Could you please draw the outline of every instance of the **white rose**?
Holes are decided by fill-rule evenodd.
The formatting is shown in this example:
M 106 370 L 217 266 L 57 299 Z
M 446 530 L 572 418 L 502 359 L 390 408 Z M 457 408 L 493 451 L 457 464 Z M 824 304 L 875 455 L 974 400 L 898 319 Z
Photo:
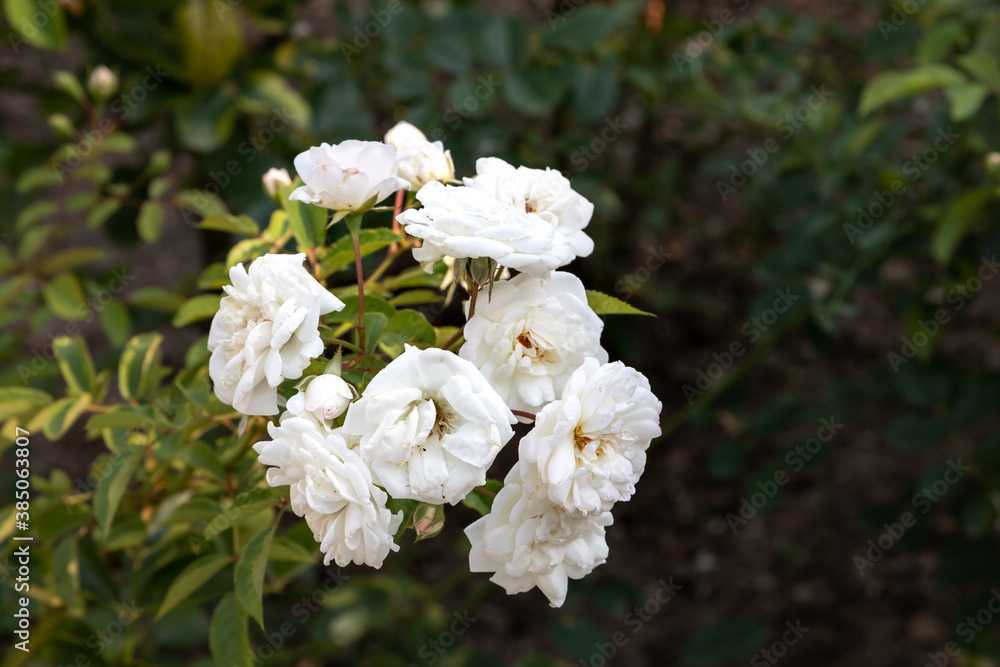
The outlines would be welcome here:
M 534 412 L 558 397 L 570 376 L 589 357 L 595 357 L 603 364 L 609 357 L 599 342 L 604 323 L 589 306 L 583 284 L 574 274 L 556 271 L 546 281 L 521 273 L 510 281 L 495 283 L 489 301 L 484 292 L 475 313 L 465 326 L 465 341 L 458 354 L 473 363 L 483 374 L 511 409 Z
M 396 149 L 383 143 L 352 140 L 348 140 L 336 145 L 322 144 L 297 155 L 294 159 L 295 168 L 304 184 L 292 192 L 289 199 L 302 201 L 338 211 L 356 211 L 373 197 L 377 203 L 400 189 L 409 189 L 409 183 L 398 177 Z
M 620 362 L 602 364 L 590 357 L 568 380 L 560 399 L 549 404 L 537 414 L 534 428 L 520 441 L 519 458 L 527 464 L 537 465 L 539 476 L 550 500 L 568 512 L 580 515 L 597 514 L 609 510 L 615 502 L 628 500 L 635 491 L 635 485 L 644 469 L 647 449 L 652 438 L 660 435 L 659 418 L 661 404 L 652 393 L 647 378 Z
M 442 141 L 430 142 L 419 129 L 407 122 L 401 121 L 386 133 L 384 142 L 396 148 L 397 152 L 400 177 L 409 182 L 413 190 L 418 190 L 427 183 L 433 181 L 449 181 L 455 179 L 454 165 L 449 151 L 444 150 Z
M 323 374 L 310 379 L 304 390 L 300 390 L 288 400 L 283 418 L 286 414 L 314 419 L 317 424 L 329 428 L 332 421 L 344 412 L 355 396 L 351 386 L 339 376 L 332 374 Z
M 428 272 L 432 272 L 434 263 L 446 256 L 457 258 L 492 258 L 502 266 L 541 277 L 573 260 L 574 254 L 563 235 L 557 234 L 553 224 L 541 216 L 501 201 L 484 191 L 462 186 L 447 186 L 437 182 L 430 182 L 416 194 L 423 207 L 419 209 L 409 209 L 397 217 L 410 235 L 423 239 L 422 247 L 413 249 L 413 256 Z
M 286 187 L 292 184 L 291 177 L 286 169 L 271 168 L 266 172 L 262 178 L 262 183 L 265 191 L 270 198 L 275 198 L 282 187 Z
M 499 158 L 479 158 L 476 163 L 477 176 L 464 179 L 465 184 L 489 193 L 498 199 L 530 212 L 536 213 L 552 223 L 576 256 L 585 257 L 591 254 L 595 244 L 583 230 L 589 223 L 594 211 L 594 205 L 572 189 L 569 181 L 559 171 L 550 169 L 535 169 L 522 166 L 516 168 Z
M 560 607 L 565 599 L 569 579 L 580 579 L 605 562 L 609 554 L 604 529 L 613 523 L 611 512 L 585 517 L 577 517 L 567 514 L 536 491 L 537 480 L 532 479 L 537 473 L 532 467 L 518 464 L 507 475 L 503 487 L 494 500 L 491 512 L 464 529 L 472 544 L 469 558 L 471 572 L 493 572 L 492 581 L 505 589 L 508 594 L 525 592 L 537 586 L 548 597 L 551 607 Z
M 487 470 L 500 450 L 512 437 L 515 418 L 496 392 L 474 366 L 451 352 L 434 348 L 422 350 L 407 345 L 403 354 L 391 362 L 374 377 L 358 400 L 349 406 L 343 428 L 345 435 L 359 437 L 361 457 L 371 465 L 375 481 L 386 489 L 393 498 L 418 500 L 434 504 L 458 503 L 475 487 L 485 483 Z
M 344 304 L 315 280 L 302 266 L 305 254 L 291 255 L 270 254 L 257 258 L 246 271 L 241 263 L 229 269 L 232 285 L 224 287 L 226 294 L 211 324 L 207 348 L 212 352 L 209 368 L 215 391 L 220 400 L 246 415 L 270 415 L 278 413 L 277 388 L 283 380 L 299 378 L 310 360 L 322 353 L 324 346 L 318 332 L 319 316 L 344 308 Z
M 339 430 L 323 431 L 311 420 L 295 417 L 282 420 L 281 425 L 267 424 L 272 441 L 260 441 L 253 446 L 262 464 L 272 466 L 267 472 L 267 482 L 273 487 L 289 485 L 292 510 L 299 516 L 305 518 L 325 556 L 324 565 L 333 560 L 340 566 L 356 563 L 379 568 L 390 551 L 399 551 L 393 539 L 402 519 L 402 512 L 393 515 L 385 506 L 388 496 L 383 490 L 374 485 L 370 471 L 355 451 L 349 448 Z

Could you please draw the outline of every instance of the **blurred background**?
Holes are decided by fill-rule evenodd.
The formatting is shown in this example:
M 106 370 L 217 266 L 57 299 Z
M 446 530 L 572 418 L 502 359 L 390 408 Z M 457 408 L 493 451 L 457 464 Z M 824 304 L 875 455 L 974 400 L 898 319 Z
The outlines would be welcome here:
M 663 404 L 662 429 L 634 499 L 615 508 L 608 563 L 571 587 L 565 607 L 552 610 L 538 591 L 509 598 L 482 575 L 468 575 L 463 528 L 477 514 L 458 505 L 439 539 L 404 547 L 379 572 L 292 562 L 264 597 L 265 629 L 249 627 L 255 665 L 795 665 L 996 665 L 1000 655 L 1000 503 L 1000 283 L 998 210 L 1000 146 L 1000 7 L 977 0 L 903 0 L 887 3 L 721 0 L 292 2 L 265 0 L 3 0 L 0 53 L 0 387 L 4 450 L 0 523 L 3 609 L 14 609 L 12 425 L 62 384 L 49 342 L 58 333 L 82 334 L 100 370 L 133 333 L 162 332 L 164 366 L 184 368 L 186 350 L 208 332 L 188 298 L 219 285 L 203 275 L 241 238 L 237 231 L 199 229 L 200 216 L 229 211 L 265 223 L 273 207 L 261 187 L 261 174 L 319 141 L 375 140 L 404 118 L 450 149 L 460 175 L 471 174 L 480 155 L 560 170 L 597 206 L 589 231 L 598 249 L 570 267 L 588 284 L 659 317 L 606 317 L 605 348 L 647 375 Z M 169 557 L 125 535 L 104 544 L 83 537 L 89 514 L 78 509 L 107 453 L 104 442 L 64 413 L 33 448 L 36 596 L 31 656 L 6 647 L 2 665 L 209 665 L 209 619 L 226 577 L 209 578 L 183 606 L 155 618 L 168 584 L 197 552 L 197 544 Z M 461 322 L 456 306 L 432 314 L 436 324 Z M 6 612 L 0 621 L 6 643 L 15 625 Z

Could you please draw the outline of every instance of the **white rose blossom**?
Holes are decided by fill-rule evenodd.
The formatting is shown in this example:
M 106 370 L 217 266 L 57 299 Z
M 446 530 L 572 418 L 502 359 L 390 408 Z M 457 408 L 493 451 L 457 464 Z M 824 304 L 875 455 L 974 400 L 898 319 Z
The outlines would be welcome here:
M 609 554 L 604 529 L 614 522 L 610 512 L 584 517 L 568 515 L 537 490 L 537 473 L 531 465 L 517 464 L 506 477 L 504 485 L 495 498 L 490 513 L 464 529 L 472 544 L 469 559 L 471 572 L 494 572 L 490 580 L 504 588 L 508 594 L 525 592 L 537 586 L 548 598 L 552 607 L 560 607 L 565 600 L 569 579 L 580 579 L 605 562 Z
M 450 151 L 445 150 L 441 141 L 430 142 L 418 128 L 402 120 L 386 133 L 385 142 L 397 149 L 399 176 L 409 182 L 414 192 L 427 183 L 433 181 L 450 181 L 455 179 L 455 171 Z
M 319 316 L 344 308 L 343 303 L 316 281 L 303 267 L 304 253 L 292 255 L 269 254 L 256 259 L 247 271 L 241 263 L 231 268 L 229 274 L 232 284 L 224 287 L 226 293 L 212 322 L 208 342 L 211 355 L 209 367 L 216 395 L 244 415 L 272 415 L 278 413 L 277 388 L 283 380 L 299 378 L 310 360 L 322 353 L 324 346 L 318 331 Z
M 599 345 L 603 323 L 589 306 L 583 284 L 574 274 L 556 271 L 546 280 L 520 274 L 509 281 L 495 283 L 489 300 L 483 295 L 473 316 L 464 327 L 465 341 L 458 354 L 473 363 L 483 374 L 511 409 L 534 413 L 559 396 L 572 373 L 590 356 L 604 364 L 609 354 Z
M 374 478 L 393 498 L 418 500 L 434 504 L 457 504 L 475 487 L 485 483 L 486 472 L 500 450 L 512 437 L 515 418 L 497 393 L 471 363 L 450 352 L 434 348 L 422 350 L 407 345 L 404 352 L 376 375 L 358 399 L 348 409 L 343 428 L 344 434 L 360 438 L 359 450 L 364 461 L 371 466 Z
M 297 155 L 294 159 L 295 168 L 304 184 L 292 192 L 288 199 L 301 201 L 338 211 L 347 212 L 359 210 L 373 197 L 376 204 L 400 189 L 409 189 L 409 183 L 398 177 L 396 148 L 380 142 L 348 140 L 336 145 L 322 144 Z
M 288 400 L 286 407 L 286 412 L 282 414 L 282 420 L 288 415 L 313 419 L 317 424 L 329 429 L 333 420 L 344 412 L 354 397 L 354 392 L 351 386 L 339 376 L 332 374 L 323 374 L 309 379 L 308 384 Z
M 479 158 L 476 163 L 477 176 L 463 179 L 466 185 L 489 193 L 499 200 L 539 215 L 554 225 L 558 234 L 564 237 L 573 253 L 580 258 L 591 254 L 594 248 L 593 240 L 582 230 L 589 224 L 594 211 L 594 205 L 572 189 L 569 180 L 555 169 L 537 169 L 521 166 L 516 168 L 498 157 Z
M 323 431 L 310 419 L 291 417 L 281 421 L 280 425 L 268 424 L 268 432 L 273 440 L 257 442 L 254 447 L 262 464 L 272 466 L 267 472 L 267 482 L 273 487 L 289 485 L 292 511 L 305 519 L 325 555 L 324 564 L 334 561 L 341 567 L 352 563 L 379 568 L 390 551 L 399 551 L 393 539 L 402 519 L 402 511 L 394 515 L 386 508 L 387 494 L 373 483 L 371 473 L 355 450 L 350 449 L 339 430 Z
M 557 232 L 553 222 L 536 213 L 526 212 L 524 208 L 499 200 L 483 190 L 462 186 L 447 186 L 435 181 L 422 187 L 416 196 L 424 207 L 405 211 L 398 217 L 407 233 L 423 240 L 422 246 L 413 250 L 413 256 L 430 274 L 435 263 L 444 257 L 463 258 L 491 258 L 500 265 L 542 278 L 551 271 L 572 261 L 575 255 L 563 234 Z
M 600 364 L 597 359 L 589 358 L 568 380 L 560 399 L 549 404 L 536 415 L 535 427 L 519 442 L 519 453 L 521 462 L 537 466 L 539 477 L 549 499 L 569 513 L 580 515 L 597 514 L 609 510 L 615 502 L 628 500 L 635 492 L 635 485 L 644 469 L 647 449 L 652 438 L 660 435 L 659 418 L 661 404 L 652 393 L 647 379 L 643 375 L 619 362 Z

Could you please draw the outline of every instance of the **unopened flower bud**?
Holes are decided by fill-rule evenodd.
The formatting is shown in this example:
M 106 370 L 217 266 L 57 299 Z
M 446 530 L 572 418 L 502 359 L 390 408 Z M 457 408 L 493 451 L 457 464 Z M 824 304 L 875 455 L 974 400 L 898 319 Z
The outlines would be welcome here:
M 116 93 L 118 89 L 119 83 L 118 77 L 114 72 L 104 65 L 100 65 L 94 69 L 89 78 L 87 84 L 87 88 L 90 93 L 95 99 L 102 100 L 108 99 Z
M 263 187 L 270 198 L 277 199 L 280 189 L 291 185 L 292 181 L 288 172 L 286 169 L 271 168 L 266 172 L 262 178 Z
M 304 408 L 314 416 L 319 422 L 329 422 L 342 414 L 354 398 L 354 393 L 350 385 L 339 376 L 331 374 L 317 376 L 309 382 L 304 393 Z

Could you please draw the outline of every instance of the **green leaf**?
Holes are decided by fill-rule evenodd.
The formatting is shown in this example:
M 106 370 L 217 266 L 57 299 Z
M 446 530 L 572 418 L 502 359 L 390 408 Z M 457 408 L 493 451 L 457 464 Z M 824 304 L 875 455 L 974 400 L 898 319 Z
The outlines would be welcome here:
M 280 110 L 280 120 L 289 122 L 292 126 L 301 130 L 308 129 L 312 123 L 312 112 L 308 101 L 278 73 L 264 70 L 252 73 L 245 84 L 241 86 L 241 95 L 236 101 L 237 107 L 245 113 L 271 115 Z
M 145 201 L 141 207 L 137 219 L 137 228 L 139 237 L 144 241 L 148 243 L 153 243 L 160 239 L 164 214 L 164 207 L 160 202 L 150 201 Z
M 199 558 L 185 567 L 172 582 L 165 595 L 162 603 L 156 615 L 157 620 L 176 607 L 228 565 L 232 560 L 225 554 L 210 554 Z
M 22 231 L 38 221 L 43 220 L 55 212 L 57 208 L 56 203 L 49 201 L 38 201 L 25 206 L 19 213 L 15 222 L 15 230 Z
M 951 86 L 945 89 L 945 95 L 950 104 L 950 117 L 956 122 L 961 122 L 970 118 L 979 110 L 989 91 L 985 84 L 977 83 L 965 83 L 955 86 Z
M 117 212 L 121 209 L 121 203 L 119 199 L 115 198 L 108 198 L 95 205 L 87 215 L 86 223 L 88 227 L 95 228 L 101 226 Z
M 1000 92 L 1000 63 L 994 55 L 984 50 L 978 50 L 958 57 L 958 62 L 961 67 L 988 86 L 995 92 Z
M 264 629 L 262 599 L 264 578 L 271 544 L 274 534 L 274 527 L 261 531 L 252 537 L 243 549 L 235 569 L 235 591 L 241 605 L 257 623 Z
M 587 64 L 580 64 L 574 70 L 572 96 L 570 108 L 574 116 L 585 122 L 597 121 L 610 114 L 618 98 L 619 90 L 618 81 L 620 77 L 615 68 L 607 65 L 598 66 Z
M 138 288 L 129 295 L 128 302 L 133 306 L 139 308 L 147 308 L 169 312 L 175 312 L 183 303 L 185 299 L 175 293 L 160 287 L 146 287 L 144 288 Z
M 326 231 L 327 209 L 295 200 L 289 200 L 288 196 L 298 183 L 298 182 L 281 190 L 280 198 L 288 219 L 289 226 L 293 233 L 298 249 L 302 251 L 324 245 Z
M 642 311 L 615 297 L 593 290 L 587 290 L 586 293 L 589 307 L 598 315 L 613 314 L 643 315 L 656 317 L 654 314 Z
M 157 333 L 153 332 L 136 335 L 126 343 L 122 353 L 119 366 L 119 391 L 126 400 L 139 399 L 147 390 L 152 368 L 157 362 L 163 337 Z
M 19 194 L 22 194 L 41 187 L 55 185 L 61 181 L 60 172 L 48 165 L 41 165 L 43 166 L 32 167 L 21 173 L 17 181 L 15 189 Z
M 84 613 L 84 603 L 80 581 L 80 565 L 76 538 L 71 536 L 63 540 L 53 553 L 52 572 L 54 589 L 72 615 L 78 616 Z
M 864 115 L 893 101 L 939 88 L 965 83 L 966 79 L 960 72 L 946 65 L 935 63 L 928 63 L 911 70 L 900 71 L 894 70 L 880 73 L 865 85 L 860 96 L 859 113 Z
M 243 53 L 241 21 L 233 5 L 216 3 L 211 0 L 189 0 L 175 13 L 175 26 L 182 50 L 185 78 L 198 86 L 207 86 L 223 81 Z
M 63 51 L 66 44 L 66 27 L 62 4 L 55 2 L 49 2 L 45 0 L 3 0 L 3 12 L 8 24 L 28 43 L 42 49 Z M 12 33 L 5 39 L 11 46 L 16 55 L 22 48 Z
M 206 191 L 196 190 L 185 190 L 177 193 L 174 197 L 174 201 L 177 206 L 189 211 L 195 212 L 205 217 L 216 215 L 224 215 L 228 214 L 228 210 L 224 202 L 217 196 Z
M 198 441 L 188 446 L 182 450 L 181 457 L 184 461 L 197 470 L 201 470 L 209 473 L 222 482 L 227 482 L 226 477 L 225 470 L 216 453 L 211 447 L 204 442 Z
M 250 663 L 251 653 L 248 636 L 247 614 L 238 603 L 232 592 L 225 594 L 215 609 L 209 625 L 209 646 L 216 665 L 228 667 L 245 667 Z
M 55 441 L 61 438 L 83 412 L 91 400 L 90 394 L 84 393 L 77 397 L 69 397 L 57 400 L 37 414 L 31 422 L 31 430 L 39 426 L 49 440 Z
M 947 426 L 935 418 L 919 414 L 907 414 L 896 418 L 889 424 L 886 434 L 889 444 L 898 451 L 905 452 L 920 452 L 933 448 L 946 438 L 948 431 Z
M 507 103 L 516 111 L 526 116 L 533 117 L 545 116 L 552 113 L 563 94 L 567 83 L 560 73 L 551 68 L 534 68 L 519 72 L 514 72 L 506 76 L 500 89 Z
M 113 301 L 106 304 L 100 312 L 100 320 L 109 342 L 116 349 L 122 346 L 132 333 L 132 324 L 128 309 L 117 301 Z
M 373 352 L 377 344 L 381 339 L 382 334 L 389 320 L 385 314 L 378 312 L 369 312 L 366 310 L 364 318 L 364 323 L 366 334 L 365 344 L 366 349 L 369 353 Z
M 231 135 L 236 121 L 237 113 L 230 100 L 221 90 L 209 89 L 199 94 L 195 94 L 183 99 L 177 103 L 174 119 L 178 137 L 183 146 L 195 152 L 204 153 L 213 151 L 221 147 Z
M 6 386 L 8 387 L 0 387 L 0 421 L 4 421 L 13 416 L 17 416 L 36 411 L 52 403 L 52 397 L 46 392 L 36 389 L 25 387 Z
M 931 254 L 940 265 L 948 265 L 955 249 L 971 227 L 979 220 L 982 209 L 992 198 L 992 193 L 987 189 L 975 189 L 963 193 L 960 197 L 951 204 L 939 221 L 932 234 L 930 241 Z
M 253 219 L 245 215 L 211 215 L 206 217 L 199 223 L 198 228 L 228 232 L 253 237 L 258 236 L 260 232 L 258 225 Z
M 104 152 L 119 153 L 130 153 L 137 149 L 137 141 L 130 135 L 123 132 L 116 132 L 106 136 L 101 143 L 101 149 Z
M 101 259 L 105 256 L 105 252 L 99 248 L 83 247 L 72 247 L 54 253 L 41 265 L 40 272 L 45 275 L 76 268 Z
M 88 311 L 83 290 L 76 275 L 72 273 L 61 273 L 55 277 L 43 287 L 43 296 L 50 310 L 59 318 L 71 321 L 80 321 L 87 317 Z
M 766 628 L 749 620 L 738 618 L 729 618 L 717 622 L 701 630 L 688 642 L 683 652 L 683 663 L 690 665 L 723 665 L 739 661 L 745 661 L 765 643 L 768 633 Z
M 142 409 L 123 406 L 116 406 L 113 410 L 97 413 L 88 420 L 86 426 L 88 430 L 99 431 L 106 429 L 122 428 L 130 429 L 139 427 L 151 419 L 150 414 Z
M 269 554 L 269 560 L 274 561 L 306 563 L 307 564 L 315 564 L 316 560 L 316 555 L 308 550 L 297 542 L 286 537 L 280 536 L 273 540 Z
M 386 325 L 381 337 L 381 343 L 390 347 L 403 345 L 404 343 L 423 344 L 423 346 L 430 346 L 434 345 L 436 337 L 433 327 L 420 312 L 413 310 L 401 310 L 391 317 Z
M 348 233 L 329 246 L 327 254 L 321 263 L 321 275 L 325 277 L 343 268 L 354 265 L 355 260 L 352 239 Z M 362 229 L 359 233 L 359 243 L 362 258 L 401 240 L 402 236 L 387 228 L 381 227 L 372 229 Z
M 82 337 L 69 337 L 61 336 L 52 340 L 54 354 L 59 368 L 71 395 L 75 395 L 86 392 L 95 393 L 95 367 L 85 341 Z
M 219 309 L 221 298 L 220 294 L 208 294 L 193 297 L 182 304 L 175 315 L 172 321 L 173 326 L 177 327 L 181 327 L 194 322 L 212 318 Z
M 550 46 L 564 49 L 574 53 L 583 53 L 594 49 L 595 45 L 615 27 L 612 10 L 608 6 L 587 4 L 576 8 L 566 16 L 558 15 L 554 18 L 550 17 L 551 30 L 547 33 L 545 41 Z
M 136 446 L 119 453 L 113 458 L 104 471 L 95 491 L 93 507 L 94 515 L 104 531 L 104 540 L 107 539 L 121 500 L 135 471 L 139 465 L 145 452 L 144 447 Z

